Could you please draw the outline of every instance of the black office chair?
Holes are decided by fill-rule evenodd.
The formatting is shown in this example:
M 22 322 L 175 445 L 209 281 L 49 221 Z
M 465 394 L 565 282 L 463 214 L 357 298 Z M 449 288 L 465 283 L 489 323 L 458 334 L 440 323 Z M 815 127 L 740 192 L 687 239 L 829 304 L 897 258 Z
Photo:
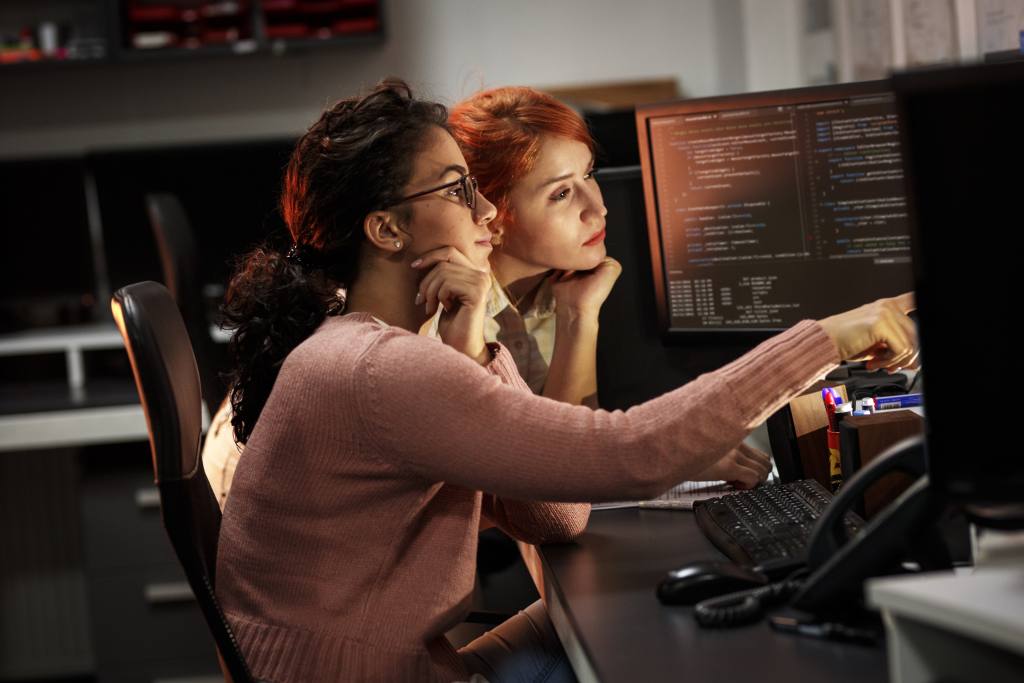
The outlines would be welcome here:
M 180 201 L 174 194 L 154 193 L 145 195 L 145 204 L 160 256 L 164 281 L 180 311 L 193 346 L 199 373 L 202 395 L 211 416 L 217 411 L 227 391 L 218 376 L 221 355 L 210 334 L 202 288 L 199 254 L 190 222 Z
M 200 456 L 202 421 L 200 381 L 190 339 L 175 302 L 168 290 L 159 283 L 148 281 L 122 287 L 114 294 L 111 307 L 128 352 L 135 381 L 147 421 L 155 479 L 159 492 L 164 526 L 212 634 L 222 662 L 234 683 L 250 683 L 253 679 L 214 592 L 216 559 L 221 513 L 202 467 Z

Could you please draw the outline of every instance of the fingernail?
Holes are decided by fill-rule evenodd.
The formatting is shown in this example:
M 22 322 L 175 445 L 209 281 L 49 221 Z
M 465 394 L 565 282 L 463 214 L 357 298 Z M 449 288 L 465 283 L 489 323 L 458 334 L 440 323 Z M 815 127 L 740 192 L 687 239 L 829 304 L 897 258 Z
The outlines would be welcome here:
M 417 292 L 414 303 L 414 305 L 418 305 L 422 303 L 423 301 L 423 297 L 422 293 L 418 292 Z
M 410 267 L 414 268 L 421 264 L 422 262 L 422 258 L 419 258 L 411 262 Z

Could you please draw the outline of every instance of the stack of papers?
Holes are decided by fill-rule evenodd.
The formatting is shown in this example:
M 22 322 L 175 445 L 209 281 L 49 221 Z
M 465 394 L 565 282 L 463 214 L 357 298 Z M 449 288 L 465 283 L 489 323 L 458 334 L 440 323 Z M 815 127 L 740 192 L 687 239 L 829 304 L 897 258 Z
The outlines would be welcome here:
M 679 484 L 657 498 L 643 501 L 627 501 L 604 503 L 594 503 L 591 508 L 595 510 L 634 507 L 662 509 L 677 509 L 692 510 L 695 502 L 706 499 L 734 493 L 738 491 L 723 481 L 693 481 Z

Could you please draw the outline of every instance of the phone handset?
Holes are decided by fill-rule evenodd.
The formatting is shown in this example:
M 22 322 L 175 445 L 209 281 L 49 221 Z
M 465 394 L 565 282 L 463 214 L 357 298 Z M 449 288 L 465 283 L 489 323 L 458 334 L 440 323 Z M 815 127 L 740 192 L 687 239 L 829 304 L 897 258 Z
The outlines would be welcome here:
M 846 482 L 813 530 L 808 548 L 808 569 L 812 572 L 790 604 L 796 608 L 821 615 L 842 612 L 861 599 L 864 579 L 897 570 L 900 562 L 913 554 L 923 569 L 941 569 L 952 567 L 950 555 L 935 524 L 938 517 L 938 502 L 929 487 L 923 436 L 915 436 L 896 444 Z M 917 479 L 910 487 L 866 524 L 853 538 L 847 538 L 842 518 L 868 487 L 895 470 L 917 475 Z
M 903 472 L 917 479 L 926 473 L 927 465 L 922 437 L 912 437 L 896 443 L 846 481 L 816 523 L 811 532 L 807 552 L 807 567 L 813 571 L 821 566 L 851 539 L 845 528 L 845 515 L 857 506 L 867 489 L 892 472 Z

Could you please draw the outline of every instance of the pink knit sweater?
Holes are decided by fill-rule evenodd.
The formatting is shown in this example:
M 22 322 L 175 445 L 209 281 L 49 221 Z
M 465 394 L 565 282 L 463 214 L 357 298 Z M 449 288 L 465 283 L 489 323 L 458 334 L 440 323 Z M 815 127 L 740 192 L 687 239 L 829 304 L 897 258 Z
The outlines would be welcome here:
M 595 411 L 532 395 L 504 348 L 486 369 L 438 341 L 379 324 L 364 313 L 331 318 L 287 357 L 238 468 L 222 522 L 217 569 L 217 592 L 255 676 L 280 683 L 336 681 L 447 681 L 468 679 L 459 657 L 443 635 L 469 611 L 478 531 L 492 521 L 518 539 L 533 543 L 569 541 L 584 530 L 591 502 L 652 497 L 702 469 L 739 443 L 751 428 L 838 362 L 835 346 L 817 323 L 807 321 L 764 343 L 730 365 L 626 412 Z

